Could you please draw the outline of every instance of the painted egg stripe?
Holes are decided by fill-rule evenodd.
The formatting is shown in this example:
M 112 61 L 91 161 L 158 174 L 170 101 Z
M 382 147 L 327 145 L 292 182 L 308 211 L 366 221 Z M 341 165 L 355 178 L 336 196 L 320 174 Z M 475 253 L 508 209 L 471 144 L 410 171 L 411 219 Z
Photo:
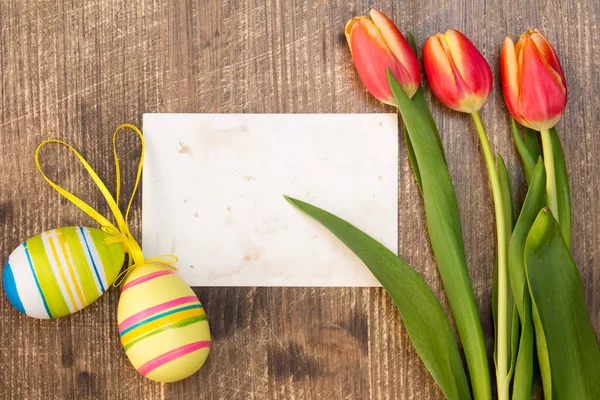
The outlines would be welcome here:
M 23 248 L 26 255 L 29 266 L 36 285 L 43 303 L 45 309 L 49 317 L 52 318 L 52 315 L 50 311 L 44 295 L 41 289 L 30 254 L 27 246 L 27 242 L 23 243 Z
M 147 362 L 138 369 L 138 372 L 144 376 L 145 376 L 155 369 L 163 365 L 175 360 L 179 358 L 195 351 L 210 347 L 210 341 L 198 341 L 179 347 L 161 355 Z
M 98 249 L 107 249 L 107 248 L 104 242 L 106 239 L 106 235 L 102 235 L 102 231 L 98 232 L 95 230 L 91 230 L 84 227 L 82 232 L 91 254 L 92 259 L 93 259 L 98 267 L 98 271 L 102 285 L 107 291 L 124 262 L 124 252 L 121 259 L 114 267 L 116 271 L 112 273 L 111 266 L 118 260 L 106 259 L 101 255 L 105 252 L 99 252 Z M 106 268 L 110 269 L 110 274 L 107 274 Z M 110 281 L 108 275 L 111 275 Z
M 182 328 L 193 324 L 199 322 L 206 321 L 207 319 L 206 315 L 197 315 L 173 323 L 168 325 L 162 326 L 149 332 L 135 338 L 125 343 L 123 343 L 124 351 L 128 351 L 132 346 L 138 343 L 147 338 L 170 329 Z
M 81 243 L 82 240 L 85 247 L 85 251 L 83 252 L 86 257 L 88 264 L 91 264 L 93 268 L 95 274 L 96 282 L 99 287 L 100 293 L 104 293 L 105 289 L 102 280 L 98 271 L 98 267 L 90 249 L 90 246 L 86 237 L 83 226 L 77 229 L 77 233 Z
M 77 228 L 73 227 L 60 229 L 60 236 L 64 245 L 63 253 L 66 260 L 72 265 L 78 285 L 83 296 L 84 305 L 88 305 L 98 298 L 101 293 L 95 281 L 91 264 L 87 262 L 83 245 L 77 233 Z
M 74 268 L 85 301 L 85 305 L 89 305 L 98 298 L 102 294 L 94 276 L 91 265 L 87 261 L 84 251 L 79 242 L 79 239 L 75 231 L 74 233 L 68 237 L 65 244 L 66 254 Z
M 125 290 L 135 286 L 153 279 L 156 278 L 167 275 L 171 275 L 174 273 L 170 270 L 160 270 L 135 279 L 129 282 L 123 286 L 122 291 L 126 291 Z
M 43 275 L 47 275 L 49 281 L 51 276 L 53 278 L 59 288 L 62 297 L 69 311 L 68 311 L 67 315 L 77 311 L 67 292 L 67 283 L 66 278 L 60 267 L 56 262 L 56 258 L 51 254 L 51 250 L 48 235 L 46 231 L 35 238 L 28 241 L 28 243 L 33 242 L 36 238 L 41 244 L 41 245 L 34 257 L 36 259 L 36 263 L 43 261 L 49 264 L 51 273 L 44 273 L 45 270 L 39 270 Z
M 66 247 L 66 244 L 62 232 L 54 230 L 54 233 L 56 236 L 57 241 L 60 247 L 60 254 L 61 260 L 64 260 L 67 266 L 73 285 L 75 289 L 75 293 L 80 304 L 82 309 L 84 307 L 88 304 L 87 303 L 83 293 L 83 288 L 78 275 L 75 270 L 74 266 L 69 253 Z
M 65 272 L 75 298 L 77 309 L 82 309 L 86 304 L 81 288 L 79 277 L 74 269 L 73 265 L 70 261 L 70 258 L 66 251 L 62 230 L 55 230 L 57 229 L 51 231 L 51 232 L 58 257 Z
M 105 243 L 107 236 L 103 231 L 94 229 L 92 230 L 86 228 L 86 232 L 91 249 L 93 253 L 97 254 L 102 266 L 100 270 L 101 274 L 104 278 L 105 286 L 103 287 L 108 288 L 114 282 L 123 265 L 124 259 L 124 252 L 122 244 L 116 244 L 108 246 Z M 104 251 L 98 251 L 98 249 L 104 249 Z
M 91 269 L 91 265 L 87 263 L 87 262 L 80 246 L 76 245 L 72 247 L 68 241 L 66 247 L 67 254 L 74 269 L 79 282 L 80 287 L 84 297 L 85 305 L 87 306 L 100 297 L 102 294 Z
M 71 285 L 64 271 L 63 266 L 57 252 L 53 237 L 51 235 L 51 231 L 44 234 L 46 240 L 44 244 L 46 248 L 51 251 L 48 258 L 53 266 L 58 271 L 58 275 L 64 289 L 63 293 L 66 292 L 67 296 L 65 299 L 68 299 L 67 303 L 71 311 L 74 312 L 78 310 L 77 304 L 74 296 L 72 292 Z
M 72 313 L 78 310 L 69 280 L 64 270 L 64 265 L 58 256 L 54 242 L 54 240 L 51 235 L 53 231 L 47 231 L 42 234 L 44 245 L 45 253 L 53 268 L 55 276 L 62 290 L 63 296 L 69 307 L 71 313 Z
M 139 322 L 130 326 L 126 329 L 120 332 L 121 338 L 129 332 L 146 324 L 160 319 L 164 317 L 188 310 L 201 309 L 203 314 L 204 312 L 201 304 L 197 303 L 191 305 L 172 309 L 156 315 L 154 315 Z
M 10 263 L 16 287 L 26 313 L 37 318 L 50 318 L 46 310 L 42 296 L 43 290 L 41 294 L 36 284 L 36 278 L 30 266 L 25 250 L 24 243 L 13 251 L 9 257 L 9 263 Z M 41 286 L 44 281 L 40 281 Z
M 41 236 L 37 236 L 28 240 L 27 244 L 42 291 L 46 299 L 48 299 L 48 306 L 53 317 L 63 316 L 68 315 L 72 312 L 65 298 L 65 295 L 57 276 L 47 256 L 43 241 Z
M 121 332 L 134 324 L 141 321 L 146 318 L 151 316 L 158 312 L 166 310 L 170 308 L 188 303 L 199 303 L 198 299 L 195 295 L 193 296 L 188 296 L 177 298 L 141 311 L 127 318 L 117 326 Z
M 205 315 L 204 310 L 200 308 L 196 308 L 194 309 L 186 310 L 167 315 L 149 322 L 145 322 L 134 329 L 124 333 L 121 336 L 121 340 L 124 344 L 131 340 L 152 330 L 168 324 L 176 322 L 189 317 L 200 316 Z
M 78 228 L 73 227 L 65 230 L 65 243 L 66 253 L 75 269 L 75 272 L 85 299 L 85 305 L 89 305 L 103 294 L 94 274 L 92 265 L 87 259 L 84 244 L 81 240 L 78 234 Z
M 5 292 L 9 300 L 21 313 L 26 314 L 23 304 L 19 296 L 18 292 L 10 264 L 7 262 L 4 269 L 3 273 L 3 277 L 2 281 Z

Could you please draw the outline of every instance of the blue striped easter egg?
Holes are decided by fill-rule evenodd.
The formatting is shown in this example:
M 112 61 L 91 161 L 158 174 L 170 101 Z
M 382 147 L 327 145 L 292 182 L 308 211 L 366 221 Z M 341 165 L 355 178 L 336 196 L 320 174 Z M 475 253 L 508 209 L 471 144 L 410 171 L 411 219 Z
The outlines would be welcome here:
M 31 317 L 43 319 L 55 318 L 69 315 L 82 309 L 96 300 L 109 288 L 116 278 L 123 264 L 125 253 L 121 243 L 106 245 L 105 241 L 110 235 L 98 229 L 81 227 L 68 227 L 47 231 L 33 237 L 22 244 L 11 253 L 2 273 L 3 290 L 11 304 L 21 312 Z

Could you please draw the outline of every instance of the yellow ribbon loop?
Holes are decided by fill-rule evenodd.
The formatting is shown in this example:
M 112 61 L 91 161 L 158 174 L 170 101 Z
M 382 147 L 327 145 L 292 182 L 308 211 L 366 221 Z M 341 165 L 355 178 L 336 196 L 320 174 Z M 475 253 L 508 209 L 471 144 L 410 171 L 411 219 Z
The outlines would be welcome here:
M 143 164 L 145 153 L 145 144 L 143 136 L 140 130 L 135 126 L 131 124 L 121 124 L 115 131 L 113 137 L 113 151 L 115 160 L 116 180 L 116 198 L 118 203 L 120 196 L 120 165 L 117 150 L 117 137 L 121 129 L 128 128 L 132 129 L 139 137 L 141 144 L 141 148 L 140 157 L 136 174 L 136 178 L 132 194 L 128 203 L 125 215 L 125 222 L 128 223 L 129 212 L 130 212 L 134 197 L 140 182 L 141 178 Z
M 128 224 L 129 213 L 138 187 L 140 182 L 145 149 L 144 141 L 141 131 L 132 124 L 121 124 L 115 131 L 113 135 L 113 151 L 115 159 L 116 173 L 116 198 L 114 198 L 106 186 L 89 164 L 74 147 L 61 140 L 46 140 L 37 147 L 35 154 L 35 162 L 38 170 L 48 184 L 101 225 L 102 230 L 110 235 L 105 244 L 122 243 L 129 256 L 128 268 L 121 272 L 118 277 L 123 281 L 131 270 L 146 263 L 157 263 L 175 269 L 174 264 L 178 258 L 172 255 L 165 255 L 145 260 L 141 248 L 131 233 Z M 42 169 L 39 159 L 40 151 L 45 145 L 55 143 L 66 147 L 77 157 L 101 192 L 109 205 L 116 222 L 117 227 L 97 211 L 78 197 L 61 187 L 46 176 Z M 141 142 L 141 149 L 134 187 L 124 216 L 120 210 L 118 204 L 121 187 L 119 158 L 117 152 L 117 138 L 119 131 L 127 128 L 133 130 L 138 136 Z
M 175 265 L 178 261 L 178 257 L 172 254 L 163 254 L 152 258 L 146 259 L 144 263 L 147 264 L 154 264 L 162 266 L 174 270 L 179 270 Z M 121 286 L 126 280 L 128 276 L 137 266 L 136 264 L 129 266 L 118 274 L 113 285 L 117 287 Z
M 178 268 L 174 265 L 179 261 L 178 257 L 172 254 L 163 254 L 150 258 L 146 259 L 145 263 L 150 264 L 155 264 L 164 266 L 173 270 L 177 270 Z

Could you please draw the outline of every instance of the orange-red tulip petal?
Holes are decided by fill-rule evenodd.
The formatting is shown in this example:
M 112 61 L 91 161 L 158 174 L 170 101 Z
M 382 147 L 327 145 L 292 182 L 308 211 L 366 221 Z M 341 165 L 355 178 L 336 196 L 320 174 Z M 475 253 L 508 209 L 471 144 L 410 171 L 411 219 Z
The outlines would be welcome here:
M 370 93 L 382 102 L 396 106 L 395 101 L 388 83 L 387 70 L 389 68 L 408 96 L 412 98 L 417 90 L 420 83 L 420 73 L 418 61 L 408 42 L 392 22 L 382 13 L 376 10 L 371 10 L 370 18 L 365 16 L 352 18 L 346 25 L 345 33 L 359 77 Z
M 529 30 L 522 35 L 516 45 L 507 37 L 502 48 L 501 57 L 501 72 L 504 95 L 507 106 L 511 114 L 520 124 L 536 130 L 543 130 L 552 128 L 561 118 L 566 106 L 568 96 L 566 82 L 559 60 L 554 50 L 546 39 L 536 30 Z
M 468 38 L 463 34 L 455 30 L 449 30 L 444 34 L 439 33 L 427 39 L 423 51 L 424 67 L 432 90 L 437 98 L 449 108 L 462 112 L 471 113 L 480 109 L 486 101 L 493 87 L 493 79 L 490 67 L 485 59 Z

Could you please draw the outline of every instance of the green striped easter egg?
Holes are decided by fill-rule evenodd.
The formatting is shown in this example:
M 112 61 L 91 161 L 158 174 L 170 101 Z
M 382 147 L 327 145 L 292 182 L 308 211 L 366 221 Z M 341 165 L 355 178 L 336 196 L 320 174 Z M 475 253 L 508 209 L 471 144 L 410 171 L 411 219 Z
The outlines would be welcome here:
M 81 227 L 69 227 L 55 229 L 36 235 L 19 246 L 11 253 L 2 273 L 3 288 L 10 303 L 21 312 L 31 317 L 43 319 L 55 318 L 69 315 L 82 309 L 98 299 L 113 283 L 122 267 L 125 254 L 122 244 L 118 243 L 106 245 L 104 240 L 111 236 L 99 229 Z

